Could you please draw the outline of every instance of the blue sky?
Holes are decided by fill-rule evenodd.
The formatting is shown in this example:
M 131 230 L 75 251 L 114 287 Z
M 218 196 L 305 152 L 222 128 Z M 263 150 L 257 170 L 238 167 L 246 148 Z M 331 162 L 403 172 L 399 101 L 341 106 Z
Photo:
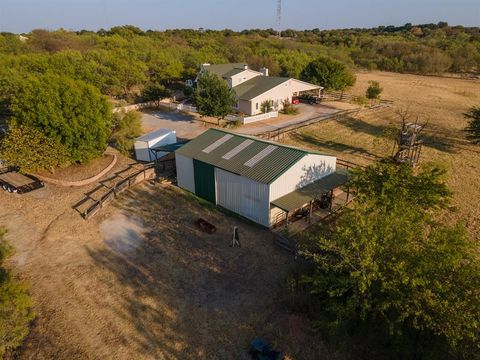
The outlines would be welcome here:
M 132 24 L 144 29 L 191 28 L 202 28 L 219 29 L 230 28 L 237 30 L 248 28 L 264 28 L 275 27 L 276 20 L 276 0 L 246 0 L 238 1 L 202 0 L 32 0 L 0 0 L 0 31 L 27 32 L 35 28 L 56 29 L 61 27 L 74 30 L 108 28 L 117 25 Z M 381 25 L 402 25 L 408 22 L 417 23 L 425 23 L 442 21 L 469 26 L 480 26 L 480 0 L 336 0 L 332 1 L 312 0 L 295 1 L 291 0 L 283 0 L 283 21 L 282 28 L 309 29 L 317 27 L 323 29 L 354 27 L 369 27 Z

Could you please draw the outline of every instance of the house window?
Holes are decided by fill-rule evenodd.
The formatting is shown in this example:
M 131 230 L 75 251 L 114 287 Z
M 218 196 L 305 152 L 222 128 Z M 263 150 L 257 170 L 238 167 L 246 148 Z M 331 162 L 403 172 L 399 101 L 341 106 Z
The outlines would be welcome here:
M 256 110 L 260 109 L 259 108 L 259 104 L 257 101 L 256 106 Z

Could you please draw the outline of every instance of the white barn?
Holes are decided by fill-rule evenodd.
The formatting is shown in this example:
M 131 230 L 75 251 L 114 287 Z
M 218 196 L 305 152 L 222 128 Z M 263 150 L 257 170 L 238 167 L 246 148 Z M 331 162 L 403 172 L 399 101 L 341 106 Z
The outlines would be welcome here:
M 210 129 L 179 149 L 175 152 L 178 186 L 195 194 L 204 199 L 227 209 L 266 227 L 273 226 L 278 215 L 282 213 L 288 213 L 300 208 L 314 200 L 315 192 L 303 190 L 316 185 L 316 190 L 329 191 L 346 182 L 345 176 L 336 172 L 336 157 L 313 151 L 305 150 L 217 129 Z

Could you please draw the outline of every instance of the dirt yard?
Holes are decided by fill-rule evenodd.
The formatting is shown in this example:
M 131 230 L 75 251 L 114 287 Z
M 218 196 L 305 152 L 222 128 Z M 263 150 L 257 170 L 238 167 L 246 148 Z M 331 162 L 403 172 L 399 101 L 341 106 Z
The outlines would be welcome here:
M 414 122 L 417 115 L 420 123 L 429 122 L 423 135 L 426 143 L 421 159 L 423 163 L 432 162 L 445 167 L 448 171 L 448 182 L 455 193 L 454 202 L 457 212 L 453 214 L 452 220 L 464 220 L 473 237 L 480 238 L 480 187 L 477 182 L 480 171 L 480 147 L 470 144 L 466 139 L 464 129 L 467 123 L 462 114 L 471 107 L 480 105 L 480 81 L 380 72 L 363 72 L 358 74 L 357 83 L 353 90 L 354 95 L 364 95 L 370 79 L 378 81 L 384 90 L 382 98 L 395 101 L 393 109 L 387 111 L 367 114 L 341 122 L 331 121 L 309 127 L 290 137 L 286 142 L 300 146 L 308 147 L 336 154 L 340 158 L 363 164 L 367 164 L 392 153 L 393 142 L 381 138 L 385 128 L 392 124 L 400 126 L 400 118 L 396 113 L 397 109 L 408 109 Z
M 314 359 L 328 351 L 318 341 L 313 351 L 309 345 L 312 335 L 305 320 L 284 312 L 281 303 L 281 282 L 292 261 L 291 257 L 275 247 L 270 232 L 222 213 L 174 187 L 164 188 L 157 184 L 146 183 L 128 191 L 89 221 L 84 221 L 72 206 L 96 185 L 78 189 L 66 189 L 49 185 L 38 191 L 22 196 L 0 192 L 0 224 L 9 229 L 8 239 L 17 250 L 10 264 L 22 278 L 30 282 L 38 316 L 31 333 L 17 356 L 22 359 L 246 359 L 249 342 L 256 336 L 261 336 L 290 355 L 289 359 Z M 214 235 L 203 233 L 193 223 L 199 216 L 217 225 L 218 232 Z M 229 247 L 233 226 L 238 226 L 242 248 Z M 132 162 L 121 156 L 114 172 Z

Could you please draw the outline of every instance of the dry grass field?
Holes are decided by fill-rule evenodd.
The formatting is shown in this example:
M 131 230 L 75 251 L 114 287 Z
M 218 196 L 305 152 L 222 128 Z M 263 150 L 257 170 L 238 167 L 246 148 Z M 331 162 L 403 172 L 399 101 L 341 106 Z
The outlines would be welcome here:
M 384 112 L 368 113 L 341 122 L 331 121 L 308 127 L 291 136 L 286 142 L 297 145 L 318 149 L 335 154 L 340 158 L 362 164 L 367 164 L 392 153 L 393 143 L 382 138 L 384 129 L 392 124 L 400 127 L 401 121 L 396 109 L 408 110 L 414 121 L 417 115 L 420 123 L 428 122 L 424 135 L 425 145 L 421 159 L 422 163 L 433 162 L 448 169 L 448 182 L 455 193 L 453 204 L 457 210 L 453 215 L 451 220 L 464 220 L 472 236 L 480 238 L 480 186 L 478 181 L 480 174 L 480 146 L 474 146 L 467 141 L 463 130 L 467 124 L 462 114 L 473 105 L 480 105 L 480 81 L 379 72 L 362 72 L 358 73 L 357 83 L 352 92 L 356 95 L 364 95 L 370 79 L 378 81 L 384 90 L 382 98 L 394 101 L 394 107 Z
M 23 359 L 246 359 L 249 342 L 256 336 L 260 336 L 288 354 L 287 359 L 314 359 L 325 356 L 335 358 L 312 333 L 305 319 L 287 313 L 282 305 L 282 280 L 294 259 L 274 246 L 270 232 L 223 213 L 174 187 L 146 183 L 129 190 L 89 221 L 84 221 L 72 206 L 96 185 L 79 188 L 64 188 L 48 185 L 44 188 L 22 196 L 0 192 L 0 224 L 9 229 L 8 240 L 17 250 L 10 263 L 20 277 L 30 283 L 37 316 L 29 336 L 15 358 Z M 195 222 L 201 216 L 217 226 L 217 233 L 210 236 L 196 227 Z M 242 248 L 229 247 L 233 226 L 238 226 Z M 114 172 L 132 162 L 121 156 Z

